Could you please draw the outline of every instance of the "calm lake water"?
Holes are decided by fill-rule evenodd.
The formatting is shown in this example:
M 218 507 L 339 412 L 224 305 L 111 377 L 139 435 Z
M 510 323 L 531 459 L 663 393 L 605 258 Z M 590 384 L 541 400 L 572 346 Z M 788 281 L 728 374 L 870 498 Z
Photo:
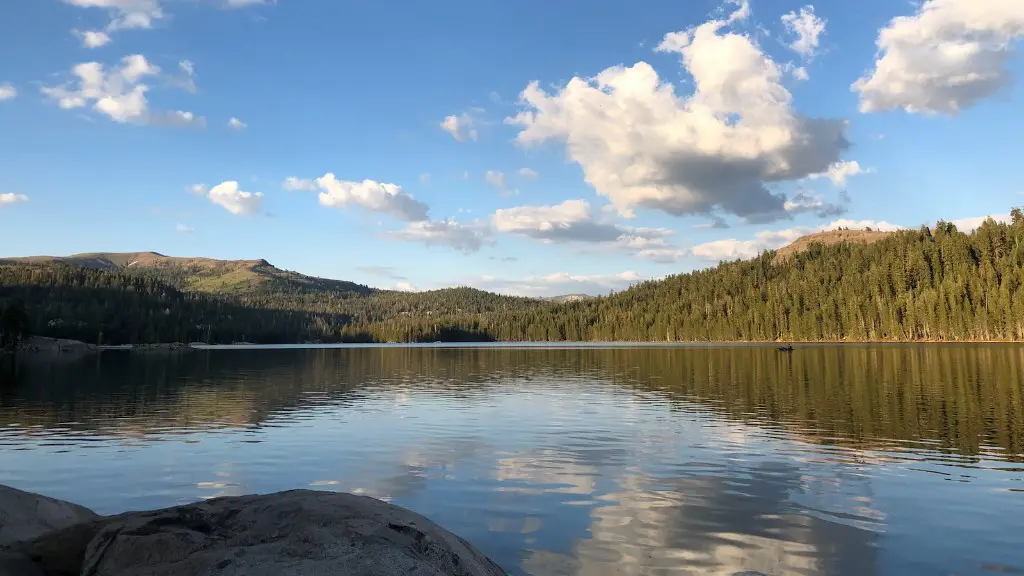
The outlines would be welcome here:
M 412 508 L 474 543 L 513 574 L 557 575 L 724 574 L 1024 574 L 1024 346 L 938 345 L 933 346 L 805 346 L 788 355 L 764 346 L 708 347 L 510 348 L 387 347 L 205 350 L 174 357 L 108 352 L 75 361 L 24 364 L 0 372 L 0 482 L 90 506 L 101 513 L 167 506 L 216 496 L 306 488 L 366 493 Z

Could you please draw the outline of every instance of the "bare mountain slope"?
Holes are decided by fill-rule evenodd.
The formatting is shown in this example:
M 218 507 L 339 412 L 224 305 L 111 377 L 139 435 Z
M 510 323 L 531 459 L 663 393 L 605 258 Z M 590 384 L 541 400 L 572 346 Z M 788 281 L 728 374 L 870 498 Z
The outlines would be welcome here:
M 844 244 L 871 244 L 890 237 L 896 232 L 857 230 L 833 230 L 806 235 L 799 238 L 790 244 L 776 251 L 776 263 L 781 263 L 787 261 L 797 254 L 806 251 L 811 245 L 816 243 L 825 245 Z
M 212 293 L 231 293 L 246 292 L 264 289 L 321 292 L 329 291 L 367 295 L 375 291 L 366 286 L 350 282 L 313 277 L 277 268 L 265 260 L 220 260 L 208 258 L 172 257 L 154 252 L 139 252 L 111 253 L 102 252 L 76 254 L 64 257 L 40 256 L 5 259 L 13 262 L 36 263 L 60 263 L 97 269 L 122 271 L 155 276 L 181 289 Z

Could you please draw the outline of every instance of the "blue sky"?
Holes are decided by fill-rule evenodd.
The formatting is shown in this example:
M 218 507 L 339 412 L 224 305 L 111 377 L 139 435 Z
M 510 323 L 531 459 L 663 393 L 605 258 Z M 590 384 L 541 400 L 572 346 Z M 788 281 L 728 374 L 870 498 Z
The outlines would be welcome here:
M 2 256 L 153 250 L 170 255 L 265 259 L 285 269 L 382 286 L 423 289 L 462 284 L 519 294 L 595 293 L 783 245 L 803 234 L 832 226 L 916 226 L 942 219 L 964 219 L 964 226 L 1024 203 L 1021 77 L 1024 5 L 1012 0 L 931 0 L 921 5 L 885 0 L 808 4 L 778 0 L 609 2 L 326 2 L 230 0 L 11 0 L 0 6 L 0 240 Z

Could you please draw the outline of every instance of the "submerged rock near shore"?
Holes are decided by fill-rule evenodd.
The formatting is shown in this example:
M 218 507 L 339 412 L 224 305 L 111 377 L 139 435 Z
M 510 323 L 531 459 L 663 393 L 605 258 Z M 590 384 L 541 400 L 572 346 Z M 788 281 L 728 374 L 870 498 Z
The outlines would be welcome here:
M 501 568 L 463 540 L 425 518 L 403 508 L 368 497 L 342 493 L 296 490 L 273 494 L 221 498 L 166 509 L 101 517 L 76 505 L 0 486 L 0 576 L 101 576 L 239 575 L 264 576 L 333 575 L 398 576 L 506 576 Z

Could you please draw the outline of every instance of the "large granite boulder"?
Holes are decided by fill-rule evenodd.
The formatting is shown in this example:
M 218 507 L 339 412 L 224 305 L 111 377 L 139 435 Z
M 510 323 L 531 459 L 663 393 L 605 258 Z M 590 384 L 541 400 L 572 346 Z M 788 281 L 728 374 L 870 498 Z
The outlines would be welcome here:
M 31 560 L 38 573 L 47 576 L 190 576 L 240 575 L 261 576 L 319 575 L 386 576 L 505 576 L 503 570 L 463 540 L 411 511 L 368 497 L 339 493 L 298 490 L 274 494 L 223 498 L 151 512 L 135 512 L 92 520 L 52 532 L 12 549 L 20 557 L 9 555 L 8 562 Z M 3 576 L 3 550 L 0 550 L 0 576 Z
M 0 485 L 0 546 L 11 545 L 18 542 L 31 540 L 46 533 L 80 523 L 101 518 L 96 514 L 85 507 Z

